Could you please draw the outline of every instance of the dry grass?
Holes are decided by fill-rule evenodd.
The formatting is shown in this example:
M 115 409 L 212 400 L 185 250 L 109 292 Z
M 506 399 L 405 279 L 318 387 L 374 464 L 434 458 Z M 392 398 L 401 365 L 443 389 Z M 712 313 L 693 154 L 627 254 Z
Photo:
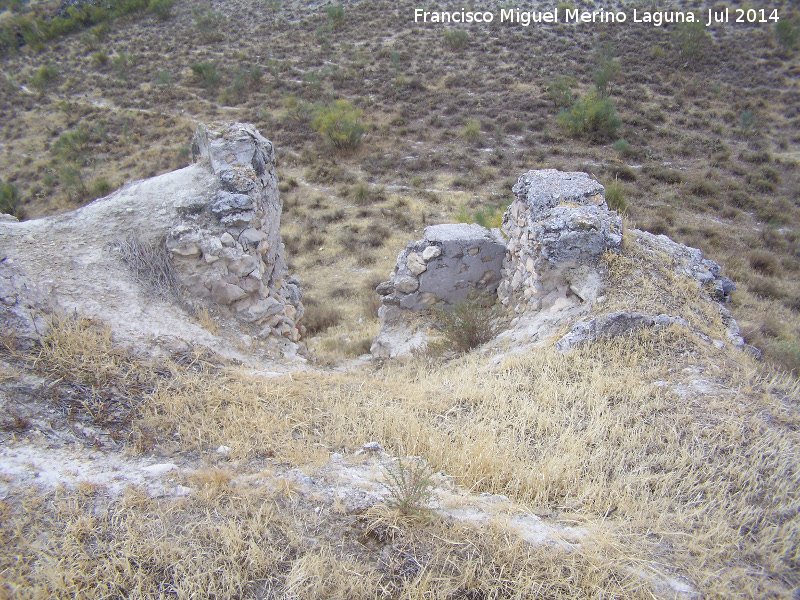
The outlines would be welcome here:
M 17 490 L 5 499 L 2 560 L 7 579 L 36 595 L 92 597 L 102 593 L 155 597 L 158 589 L 182 597 L 203 589 L 201 596 L 247 597 L 257 585 L 272 586 L 286 597 L 373 597 L 381 589 L 391 589 L 390 597 L 421 597 L 411 590 L 434 590 L 439 596 L 475 588 L 507 597 L 541 584 L 544 597 L 647 595 L 640 578 L 625 570 L 668 564 L 710 597 L 764 597 L 797 587 L 798 517 L 798 382 L 758 369 L 739 354 L 707 354 L 688 333 L 672 330 L 588 346 L 564 356 L 548 350 L 509 359 L 494 368 L 475 355 L 431 368 L 418 363 L 366 373 L 331 375 L 305 374 L 266 380 L 234 371 L 206 374 L 176 371 L 141 402 L 137 423 L 158 441 L 176 439 L 182 453 L 202 454 L 226 444 L 239 465 L 263 461 L 312 469 L 334 451 L 349 452 L 375 439 L 392 452 L 423 456 L 433 470 L 443 470 L 467 488 L 506 495 L 556 519 L 576 521 L 598 532 L 581 552 L 565 553 L 523 546 L 507 533 L 477 532 L 436 521 L 421 528 L 410 523 L 385 528 L 369 551 L 346 552 L 348 530 L 362 526 L 355 515 L 327 524 L 312 516 L 313 504 L 294 492 L 237 485 L 225 471 L 209 471 L 188 482 L 198 490 L 192 498 L 176 501 L 149 499 L 134 491 L 98 516 L 92 505 L 63 490 L 47 498 Z M 380 550 L 391 545 L 390 557 L 399 557 L 397 535 L 414 548 L 412 563 L 397 566 L 389 583 Z M 100 358 L 107 350 L 84 345 L 90 354 L 62 348 L 63 367 Z M 33 538 L 41 540 L 47 560 L 34 560 Z M 701 378 L 712 391 L 691 387 Z M 684 400 L 671 389 L 688 390 Z M 509 580 L 502 572 L 521 573 Z

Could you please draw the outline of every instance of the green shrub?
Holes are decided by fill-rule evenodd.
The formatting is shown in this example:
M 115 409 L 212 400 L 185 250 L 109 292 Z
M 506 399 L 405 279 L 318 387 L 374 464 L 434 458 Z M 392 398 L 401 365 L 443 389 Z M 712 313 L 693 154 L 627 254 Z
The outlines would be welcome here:
M 468 299 L 448 308 L 440 306 L 432 308 L 432 314 L 435 325 L 445 336 L 447 345 L 453 350 L 459 353 L 464 353 L 487 342 L 495 337 L 499 329 L 500 310 L 492 304 L 492 299 L 486 295 L 471 295 Z
M 351 103 L 345 100 L 339 100 L 332 104 L 318 109 L 312 124 L 317 131 L 336 148 L 340 150 L 348 150 L 356 148 L 361 144 L 367 129 L 363 122 L 363 114 L 361 110 L 353 107 Z
M 134 63 L 133 58 L 125 52 L 119 52 L 112 60 L 113 67 L 117 70 L 117 74 L 120 79 L 126 80 L 128 77 L 130 68 Z
M 546 89 L 549 97 L 553 102 L 556 109 L 560 109 L 568 107 L 573 101 L 572 87 L 574 84 L 574 79 L 561 76 L 558 76 L 551 80 Z
M 95 65 L 99 66 L 103 66 L 107 64 L 109 57 L 108 53 L 104 48 L 92 54 L 92 61 Z
M 464 127 L 461 132 L 461 137 L 466 141 L 472 143 L 476 143 L 481 140 L 480 125 L 477 121 L 473 120 L 467 120 Z
M 291 120 L 303 124 L 307 124 L 312 118 L 314 110 L 311 104 L 298 98 L 292 94 L 283 101 L 286 108 L 286 117 Z
M 621 139 L 613 143 L 613 148 L 618 152 L 620 156 L 627 156 L 631 154 L 632 150 L 630 145 L 625 139 Z
M 85 125 L 79 125 L 78 127 L 61 135 L 53 146 L 53 150 L 62 161 L 73 162 L 81 162 L 89 146 L 89 131 Z
M 451 50 L 456 51 L 464 49 L 468 41 L 468 33 L 463 30 L 449 30 L 444 33 L 445 45 Z
M 48 65 L 42 65 L 32 77 L 30 81 L 31 85 L 41 92 L 58 76 L 58 72 L 55 67 Z
M 150 0 L 148 4 L 147 10 L 155 15 L 162 20 L 168 20 L 171 16 L 171 9 L 174 3 L 174 0 Z
M 562 111 L 558 117 L 558 124 L 571 135 L 587 135 L 596 140 L 615 137 L 617 129 L 621 123 L 620 119 L 616 116 L 616 112 L 613 102 L 607 98 L 600 98 L 593 93 L 584 98 L 578 99 L 569 110 Z
M 221 79 L 214 64 L 209 62 L 204 62 L 200 63 L 195 63 L 190 66 L 191 69 L 200 82 L 202 86 L 211 89 L 216 87 L 220 84 Z
M 396 457 L 385 469 L 385 477 L 382 483 L 389 493 L 387 501 L 388 506 L 396 509 L 403 515 L 411 515 L 424 516 L 427 507 L 425 506 L 432 494 L 433 483 L 432 478 L 433 473 L 423 459 L 415 457 L 404 458 Z
M 623 183 L 616 179 L 605 185 L 605 196 L 606 202 L 609 208 L 620 213 L 625 213 L 629 205 L 625 196 L 625 191 Z
M 19 208 L 19 195 L 17 187 L 13 184 L 4 182 L 0 182 L 0 213 L 15 215 Z
M 114 186 L 104 176 L 96 179 L 90 184 L 88 192 L 89 199 L 93 200 L 94 199 L 106 196 L 114 190 Z
M 702 22 L 683 23 L 674 30 L 674 43 L 679 52 L 682 59 L 687 60 L 695 60 L 701 57 L 705 51 L 710 39 L 705 26 Z
M 604 99 L 608 94 L 608 86 L 618 73 L 620 68 L 619 61 L 615 58 L 609 49 L 598 50 L 595 58 L 597 66 L 593 72 L 593 76 L 598 96 Z
M 336 28 L 340 27 L 344 20 L 344 8 L 342 4 L 335 5 L 326 7 L 326 12 L 331 21 Z
M 205 41 L 218 41 L 222 39 L 222 35 L 220 29 L 225 19 L 222 14 L 207 7 L 202 9 L 198 8 L 193 9 L 192 14 L 195 25 L 199 31 L 202 39 Z
M 791 20 L 784 19 L 775 24 L 775 32 L 779 47 L 782 53 L 789 54 L 797 47 L 800 36 L 797 28 Z

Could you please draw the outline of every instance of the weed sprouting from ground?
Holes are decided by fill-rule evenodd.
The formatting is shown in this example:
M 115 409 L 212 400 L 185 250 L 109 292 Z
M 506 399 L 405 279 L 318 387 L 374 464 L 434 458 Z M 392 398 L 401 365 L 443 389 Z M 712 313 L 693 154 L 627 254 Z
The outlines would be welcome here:
M 426 462 L 419 457 L 403 458 L 397 457 L 394 461 L 385 467 L 385 475 L 383 484 L 389 493 L 387 505 L 398 510 L 404 515 L 421 515 L 426 508 L 426 504 L 432 493 L 433 482 L 431 478 L 432 473 Z
M 446 343 L 453 350 L 459 353 L 467 352 L 487 342 L 496 336 L 499 330 L 501 314 L 499 309 L 492 304 L 492 299 L 484 296 L 474 295 L 450 307 L 439 306 L 432 309 L 433 320 L 445 337 Z

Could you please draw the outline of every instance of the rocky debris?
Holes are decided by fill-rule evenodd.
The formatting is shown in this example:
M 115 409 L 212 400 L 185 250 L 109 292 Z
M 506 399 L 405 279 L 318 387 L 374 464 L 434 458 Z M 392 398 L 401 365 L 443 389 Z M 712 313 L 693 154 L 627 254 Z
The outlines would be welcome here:
M 552 306 L 558 299 L 573 295 L 583 303 L 591 304 L 602 293 L 603 267 L 600 259 L 606 251 L 619 252 L 622 239 L 622 223 L 620 217 L 606 206 L 603 186 L 584 173 L 549 170 L 530 171 L 521 176 L 512 189 L 516 197 L 503 217 L 503 231 L 508 237 L 506 259 L 503 264 L 502 281 L 497 292 L 501 302 L 517 314 L 531 310 L 541 310 Z
M 424 239 L 410 243 L 398 256 L 391 279 L 378 285 L 376 291 L 381 297 L 382 306 L 379 310 L 381 329 L 371 349 L 372 355 L 380 357 L 394 357 L 409 353 L 424 346 L 426 337 L 423 331 L 413 325 L 409 313 L 423 311 L 440 302 L 449 307 L 467 300 L 472 293 L 495 295 L 500 279 L 500 272 L 505 253 L 505 243 L 502 235 L 475 224 L 470 225 L 461 223 L 425 227 Z
M 167 248 L 171 252 L 180 283 L 188 290 L 191 296 L 229 307 L 237 318 L 246 323 L 260 326 L 258 336 L 285 336 L 295 343 L 300 339 L 296 323 L 304 315 L 298 281 L 288 276 L 280 234 L 280 216 L 282 205 L 278 195 L 273 146 L 250 125 L 238 124 L 231 125 L 217 124 L 210 127 L 199 126 L 194 142 L 195 153 L 219 179 L 219 186 L 207 202 L 199 202 L 186 211 L 183 220 L 169 230 L 166 241 Z
M 294 357 L 300 349 L 298 323 L 304 314 L 298 281 L 287 273 L 280 233 L 281 201 L 278 194 L 273 145 L 248 124 L 216 124 L 198 127 L 193 146 L 199 162 L 183 169 L 130 184 L 79 209 L 53 217 L 28 221 L 3 220 L 0 224 L 0 321 L 4 328 L 26 339 L 36 339 L 43 331 L 47 315 L 54 312 L 95 317 L 111 326 L 117 340 L 170 351 L 174 347 L 206 346 L 226 357 L 249 362 L 260 360 L 249 346 L 246 353 L 241 349 L 244 337 L 258 342 L 265 356 Z M 167 264 L 175 294 L 154 294 L 148 285 L 147 264 L 133 266 L 127 258 L 138 247 L 156 251 L 153 273 Z M 214 334 L 204 329 L 194 315 L 200 308 L 209 308 L 221 325 Z
M 602 315 L 589 320 L 580 320 L 573 326 L 572 330 L 556 342 L 556 347 L 559 351 L 564 352 L 588 342 L 593 342 L 601 339 L 621 336 L 640 329 L 647 328 L 658 330 L 674 324 L 678 324 L 688 327 L 688 323 L 683 318 L 664 314 L 653 316 L 640 313 L 615 312 Z
M 673 241 L 666 235 L 656 235 L 648 232 L 632 229 L 630 232 L 637 245 L 655 260 L 667 259 L 671 269 L 676 275 L 685 276 L 696 281 L 701 285 L 705 286 L 712 298 L 718 302 L 727 303 L 730 299 L 730 294 L 737 289 L 734 282 L 721 274 L 721 266 L 713 260 L 703 258 L 702 251 Z

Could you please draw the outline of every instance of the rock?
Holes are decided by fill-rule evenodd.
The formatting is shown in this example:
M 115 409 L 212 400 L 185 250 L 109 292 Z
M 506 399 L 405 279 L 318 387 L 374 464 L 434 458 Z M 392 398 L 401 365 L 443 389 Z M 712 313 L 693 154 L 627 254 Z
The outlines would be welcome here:
M 413 252 L 407 257 L 406 265 L 413 275 L 418 276 L 427 270 L 427 268 L 424 259 L 418 254 Z
M 220 240 L 223 247 L 230 248 L 236 245 L 236 241 L 230 233 L 226 232 L 221 235 Z
M 231 193 L 221 189 L 217 194 L 217 199 L 211 204 L 211 213 L 220 218 L 235 213 L 240 213 L 254 209 L 254 201 L 249 195 L 237 193 Z
M 247 294 L 243 289 L 235 285 L 234 285 L 220 281 L 212 285 L 211 297 L 214 302 L 223 305 L 227 305 L 246 296 Z
M 386 296 L 390 295 L 394 293 L 394 283 L 391 281 L 386 281 L 381 283 L 376 286 L 375 290 L 378 295 L 382 296 Z
M 614 312 L 591 319 L 578 321 L 573 327 L 571 331 L 556 342 L 556 348 L 561 352 L 565 352 L 580 345 L 606 338 L 617 337 L 642 328 L 650 328 L 657 330 L 677 323 L 688 328 L 688 323 L 680 317 L 665 315 L 652 316 L 640 313 Z
M 274 149 L 251 125 L 218 123 L 198 126 L 194 144 L 199 162 L 186 168 L 143 181 L 134 182 L 79 209 L 53 217 L 23 222 L 0 222 L 0 247 L 9 258 L 0 262 L 0 324 L 24 339 L 37 339 L 46 329 L 47 316 L 54 312 L 92 316 L 110 325 L 117 339 L 150 347 L 173 337 L 176 343 L 223 348 L 231 356 L 239 352 L 238 337 L 266 331 L 258 321 L 279 308 L 292 307 L 293 319 L 281 330 L 287 341 L 297 336 L 297 323 L 303 315 L 299 282 L 288 275 L 280 233 L 281 203 L 277 188 Z M 220 315 L 231 317 L 232 326 L 214 336 L 200 326 L 192 314 L 208 302 L 217 302 Z M 171 293 L 163 294 L 150 283 L 147 268 L 129 269 L 124 259 L 147 254 L 154 274 L 163 275 Z M 140 248 L 123 248 L 122 240 L 128 233 Z M 28 239 L 41 239 L 47 243 L 30 244 Z M 231 338 L 221 345 L 221 337 Z
M 428 246 L 423 252 L 422 256 L 424 261 L 427 262 L 434 258 L 435 258 L 441 255 L 441 248 L 437 246 Z
M 178 466 L 173 463 L 160 463 L 141 468 L 144 472 L 151 476 L 160 476 L 170 472 L 178 470 Z
M 701 250 L 683 245 L 675 242 L 665 235 L 655 235 L 651 233 L 634 229 L 630 231 L 639 247 L 656 260 L 660 257 L 667 256 L 671 264 L 671 268 L 676 275 L 688 277 L 707 287 L 712 298 L 726 304 L 730 299 L 730 294 L 736 290 L 736 286 L 732 280 L 721 275 L 721 267 L 715 261 L 704 259 Z

